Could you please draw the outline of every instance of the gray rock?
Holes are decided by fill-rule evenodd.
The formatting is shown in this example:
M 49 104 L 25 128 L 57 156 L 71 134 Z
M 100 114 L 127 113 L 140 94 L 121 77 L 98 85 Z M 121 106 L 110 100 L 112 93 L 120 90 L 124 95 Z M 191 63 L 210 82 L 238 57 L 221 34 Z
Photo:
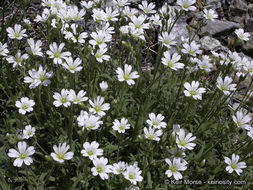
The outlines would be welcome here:
M 165 2 L 169 3 L 167 4 L 173 5 L 171 4 L 175 3 L 176 0 L 169 0 Z
M 177 37 L 176 38 L 177 44 L 179 44 L 183 41 L 181 41 L 181 37 L 187 38 L 189 37 L 188 32 L 188 30 L 186 28 L 187 24 L 186 22 L 186 18 L 181 18 L 183 19 L 179 19 L 173 28 L 171 32 L 172 34 L 176 34 Z
M 243 43 L 242 47 L 245 54 L 251 57 L 253 57 L 253 33 L 251 33 L 251 37 L 250 35 L 249 41 L 248 41 L 245 43 Z
M 253 4 L 250 3 L 248 6 L 248 12 L 251 13 L 253 12 Z
M 250 18 L 246 20 L 246 23 L 247 31 L 252 32 L 253 32 L 253 18 Z
M 207 6 L 206 7 L 214 9 L 217 9 L 222 7 L 222 2 L 219 0 L 207 0 L 206 2 Z
M 237 0 L 235 1 L 231 4 L 229 8 L 231 13 L 233 14 L 231 15 L 236 15 L 241 16 L 239 15 L 247 13 L 248 8 L 247 3 L 246 3 L 241 0 Z
M 235 22 L 239 24 L 240 24 L 241 28 L 244 28 L 245 15 L 241 15 L 239 16 L 232 16 L 231 21 Z
M 201 46 L 204 50 L 211 51 L 223 50 L 226 51 L 229 49 L 223 46 L 222 45 L 219 40 L 213 38 L 208 36 L 204 36 L 204 37 L 200 39 L 200 42 L 202 46 Z
M 203 27 L 199 34 L 202 36 L 205 35 L 217 36 L 224 35 L 228 34 L 234 31 L 235 29 L 240 28 L 240 25 L 234 22 L 218 20 L 213 20 L 215 21 L 208 21 L 206 26 Z

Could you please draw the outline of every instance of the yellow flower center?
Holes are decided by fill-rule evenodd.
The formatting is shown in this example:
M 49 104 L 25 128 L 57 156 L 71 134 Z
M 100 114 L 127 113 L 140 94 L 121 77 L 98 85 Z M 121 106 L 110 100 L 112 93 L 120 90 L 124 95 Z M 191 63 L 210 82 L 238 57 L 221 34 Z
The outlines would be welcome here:
M 94 154 L 92 150 L 88 150 L 87 153 L 89 156 L 95 155 Z
M 120 126 L 119 128 L 120 130 L 124 130 L 124 126 Z
M 19 156 L 19 158 L 23 160 L 27 157 L 25 153 L 20 153 Z
M 186 143 L 184 140 L 180 140 L 179 143 L 182 147 L 185 147 Z
M 63 104 L 67 102 L 67 99 L 65 98 L 61 98 L 61 103 L 63 103 Z
M 190 93 L 192 96 L 197 95 L 196 90 L 190 90 Z
M 99 165 L 96 169 L 98 173 L 102 173 L 103 172 L 103 168 L 100 166 Z
M 57 157 L 59 160 L 64 160 L 64 154 L 60 153 L 59 154 L 58 152 Z
M 170 169 L 172 173 L 178 172 L 177 171 L 177 167 L 175 166 L 171 166 Z
M 96 112 L 102 111 L 101 110 L 101 108 L 99 106 L 95 106 L 94 108 Z
M 237 165 L 233 163 L 231 164 L 231 168 L 235 170 L 236 168 L 237 170 Z
M 60 58 L 61 54 L 59 52 L 55 52 L 54 55 L 55 58 Z
M 129 174 L 129 179 L 134 180 L 135 179 L 135 175 L 133 174 Z
M 22 108 L 24 110 L 28 109 L 28 106 L 27 105 L 23 105 Z
M 124 78 L 125 81 L 129 80 L 129 78 L 130 80 L 129 75 L 124 74 L 123 78 Z
M 19 38 L 20 36 L 20 34 L 19 33 L 15 33 L 14 36 L 15 38 Z
M 40 81 L 43 82 L 46 80 L 46 76 L 45 75 L 41 75 L 39 78 Z

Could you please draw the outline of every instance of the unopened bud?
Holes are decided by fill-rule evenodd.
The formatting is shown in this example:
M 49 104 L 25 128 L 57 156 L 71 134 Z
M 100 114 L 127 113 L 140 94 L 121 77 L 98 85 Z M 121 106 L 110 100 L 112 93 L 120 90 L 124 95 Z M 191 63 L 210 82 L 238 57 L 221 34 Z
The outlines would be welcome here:
M 45 155 L 45 159 L 48 161 L 51 161 L 52 160 L 51 156 L 47 155 Z

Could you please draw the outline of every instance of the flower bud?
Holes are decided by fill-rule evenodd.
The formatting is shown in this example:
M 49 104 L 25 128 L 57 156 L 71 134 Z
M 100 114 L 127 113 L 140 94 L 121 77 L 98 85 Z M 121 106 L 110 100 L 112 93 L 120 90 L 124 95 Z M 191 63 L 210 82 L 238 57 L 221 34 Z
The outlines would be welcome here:
M 201 161 L 201 167 L 204 167 L 206 163 L 206 160 L 205 159 Z
M 108 83 L 105 81 L 101 81 L 103 82 L 99 83 L 99 85 L 102 91 L 106 91 L 108 88 Z
M 52 160 L 51 156 L 47 155 L 44 156 L 47 161 L 51 161 Z

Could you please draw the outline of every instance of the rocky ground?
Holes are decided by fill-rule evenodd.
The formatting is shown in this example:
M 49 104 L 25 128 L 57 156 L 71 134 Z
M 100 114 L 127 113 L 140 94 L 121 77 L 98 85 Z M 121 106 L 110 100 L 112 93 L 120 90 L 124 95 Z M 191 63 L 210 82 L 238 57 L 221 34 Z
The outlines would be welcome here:
M 253 0 L 196 0 L 196 5 L 198 10 L 189 14 L 183 16 L 178 22 L 175 26 L 172 32 L 177 32 L 179 37 L 177 38 L 179 45 L 181 42 L 181 36 L 188 38 L 188 32 L 186 28 L 189 27 L 194 30 L 195 29 L 196 35 L 195 40 L 201 44 L 206 54 L 212 50 L 217 51 L 217 50 L 226 52 L 229 51 L 228 44 L 228 38 L 232 41 L 236 39 L 235 29 L 242 28 L 247 32 L 251 34 L 250 40 L 235 49 L 239 53 L 241 57 L 246 57 L 253 62 Z M 205 8 L 209 8 L 213 9 L 217 12 L 219 16 L 216 20 L 207 22 L 207 25 L 198 31 L 194 28 L 197 22 L 202 16 L 202 10 Z M 17 13 L 23 16 L 23 12 L 17 12 L 19 6 L 15 6 L 15 3 L 20 3 L 20 0 L 11 1 L 5 0 L 0 2 L 0 11 L 4 10 L 3 17 L 5 16 L 5 20 Z M 28 17 L 32 20 L 40 12 L 41 4 L 41 0 L 31 0 L 29 8 L 27 8 L 26 13 Z M 176 0 L 148 0 L 148 2 L 154 2 L 156 5 L 157 10 L 166 2 L 172 6 L 177 6 Z M 237 98 L 241 98 L 244 94 L 246 89 L 250 82 L 250 78 L 240 86 L 240 90 Z M 143 0 L 128 0 L 131 2 L 131 6 L 137 8 L 137 4 Z M 103 0 L 107 6 L 113 6 L 113 0 Z M 8 5 L 8 10 L 13 13 L 8 15 L 7 10 L 2 9 Z M 77 3 L 81 1 L 78 0 L 73 0 Z M 20 5 L 22 6 L 22 1 Z

